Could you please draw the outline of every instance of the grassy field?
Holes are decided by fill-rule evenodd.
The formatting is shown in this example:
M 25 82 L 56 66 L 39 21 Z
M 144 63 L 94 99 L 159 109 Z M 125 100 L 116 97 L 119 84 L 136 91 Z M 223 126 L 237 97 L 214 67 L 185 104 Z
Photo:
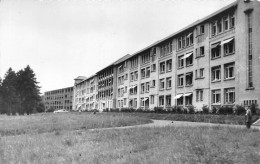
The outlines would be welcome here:
M 44 114 L 38 114 L 26 116 L 10 116 L 0 115 L 0 136 L 5 136 L 25 134 L 39 134 L 47 132 L 59 132 L 65 130 L 70 130 L 89 129 L 111 127 L 125 126 L 134 125 L 148 123 L 153 122 L 147 118 L 143 118 L 136 116 L 128 116 L 118 113 L 108 113 L 110 114 L 102 113 L 98 113 L 94 115 L 93 113 L 60 113 L 56 114 L 50 113 Z
M 140 115 L 117 113 L 104 113 L 95 115 L 91 113 L 66 113 L 62 114 L 40 114 L 28 116 L 0 116 L 0 128 L 2 136 L 0 138 L 0 163 L 29 163 L 42 164 L 71 163 L 119 163 L 131 163 L 135 164 L 142 163 L 220 163 L 260 163 L 260 133 L 258 130 L 217 127 L 186 127 L 138 128 L 115 130 L 116 129 L 91 131 L 86 129 L 120 126 L 132 125 L 151 122 L 147 117 L 140 118 Z
M 135 164 L 142 163 L 212 163 L 260 163 L 260 132 L 255 130 L 224 128 L 203 128 L 199 127 L 195 128 L 166 127 L 164 128 L 141 128 L 118 130 L 84 131 L 65 131 L 58 133 L 50 133 L 14 136 L 6 136 L 1 138 L 0 143 L 0 163 L 77 163 L 131 163 Z

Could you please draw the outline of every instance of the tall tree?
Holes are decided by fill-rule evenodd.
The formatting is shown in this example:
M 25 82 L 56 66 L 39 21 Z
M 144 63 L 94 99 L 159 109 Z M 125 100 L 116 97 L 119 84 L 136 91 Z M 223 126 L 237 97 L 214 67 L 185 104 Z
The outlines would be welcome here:
M 5 75 L 5 77 L 2 84 L 2 88 L 3 102 L 3 107 L 7 114 L 11 114 L 11 113 L 15 114 L 16 113 L 19 102 L 19 97 L 18 97 L 16 88 L 17 84 L 17 77 L 15 72 L 10 68 L 9 69 Z
M 31 114 L 34 110 L 36 110 L 41 100 L 39 93 L 40 94 L 38 83 L 36 80 L 35 74 L 34 73 L 30 66 L 28 65 L 25 69 L 21 70 L 17 73 L 17 89 L 20 99 L 21 104 L 21 108 L 19 113 L 26 112 L 27 114 Z

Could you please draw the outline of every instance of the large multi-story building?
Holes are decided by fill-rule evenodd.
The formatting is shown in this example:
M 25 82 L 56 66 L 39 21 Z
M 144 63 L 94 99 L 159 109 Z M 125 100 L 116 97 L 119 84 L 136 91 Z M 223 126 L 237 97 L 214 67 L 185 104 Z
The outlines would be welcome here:
M 73 92 L 73 87 L 69 87 L 65 88 L 55 90 L 49 91 L 48 91 L 44 93 L 44 99 L 45 111 L 46 111 L 51 108 L 53 108 L 55 110 L 61 109 L 72 110 L 72 106 Z
M 228 105 L 232 106 L 236 104 L 243 105 L 257 104 L 260 100 L 260 48 L 259 44 L 260 40 L 260 2 L 247 0 L 238 0 L 231 4 L 163 39 L 131 55 L 125 56 L 97 73 L 98 85 L 98 109 L 131 107 L 152 109 L 157 106 L 162 107 L 173 106 L 177 105 L 183 107 L 194 106 L 199 110 L 204 104 L 211 108 L 223 105 Z
M 97 102 L 96 97 L 97 99 L 97 77 L 98 76 L 94 75 L 87 78 L 83 76 L 80 76 L 75 79 L 74 87 L 73 106 L 73 110 L 82 111 L 90 111 L 96 109 L 98 109 Z

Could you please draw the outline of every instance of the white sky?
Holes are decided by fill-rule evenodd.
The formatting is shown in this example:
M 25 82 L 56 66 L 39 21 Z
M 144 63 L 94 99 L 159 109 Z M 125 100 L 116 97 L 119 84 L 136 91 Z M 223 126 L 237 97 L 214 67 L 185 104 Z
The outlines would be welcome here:
M 74 82 L 73 79 L 80 75 L 85 76 L 90 76 L 126 54 L 132 54 L 149 45 L 167 36 L 196 21 L 235 1 L 236 0 L 0 0 L 0 77 L 3 77 L 10 66 L 16 71 L 25 68 L 28 64 L 34 70 L 42 92 L 72 86 Z

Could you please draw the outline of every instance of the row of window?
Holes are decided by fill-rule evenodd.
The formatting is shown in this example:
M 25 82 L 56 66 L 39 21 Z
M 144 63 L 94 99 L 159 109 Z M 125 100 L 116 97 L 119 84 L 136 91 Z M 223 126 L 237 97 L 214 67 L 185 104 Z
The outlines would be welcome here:
M 160 48 L 160 56 L 162 57 L 167 55 L 171 53 L 172 53 L 173 47 L 173 43 L 174 42 L 171 41 L 167 42 L 161 45 Z
M 233 38 L 229 38 L 231 39 L 227 39 L 221 42 L 218 42 L 211 45 L 211 59 L 213 59 L 221 57 L 221 52 L 222 48 L 221 48 L 222 46 L 220 45 L 223 45 L 224 56 L 225 56 L 235 53 L 235 39 Z
M 214 36 L 222 33 L 223 32 L 227 31 L 235 27 L 235 19 L 234 12 L 233 14 L 227 15 L 218 19 L 219 20 L 214 20 L 211 24 L 211 36 Z
M 191 93 L 187 93 L 183 94 L 179 94 L 173 98 L 176 99 L 177 99 L 177 105 L 184 105 L 184 99 L 185 101 L 185 105 L 192 105 L 193 94 Z M 225 88 L 224 91 L 224 104 L 234 104 L 235 102 L 235 88 Z M 221 89 L 215 89 L 217 90 L 212 90 L 212 105 L 220 105 L 221 103 Z M 163 95 L 159 96 L 159 106 L 165 106 L 163 105 L 170 106 L 171 106 L 171 95 Z M 142 107 L 144 107 L 148 106 L 149 108 L 149 104 L 154 104 L 154 95 L 149 96 L 151 97 L 146 97 L 140 98 L 141 106 Z M 199 89 L 197 90 L 196 91 L 196 102 L 203 101 L 203 89 Z M 133 99 L 130 99 L 129 104 L 130 107 L 136 107 L 137 105 L 137 98 Z M 245 101 L 245 104 L 251 104 L 256 103 L 256 101 Z M 124 101 L 124 105 L 126 105 L 126 101 L 127 99 L 125 97 Z
M 161 79 L 160 80 L 160 84 L 159 89 L 161 90 L 165 89 L 165 86 L 167 90 L 168 89 L 171 89 L 172 85 L 172 79 L 173 78 L 170 77 L 166 78 L 166 85 L 165 84 L 165 78 Z
M 235 63 L 234 62 L 230 63 L 224 64 L 224 79 L 226 80 L 230 79 L 234 79 L 235 77 L 234 71 L 235 67 Z M 221 81 L 221 65 L 217 65 L 219 66 L 215 66 L 211 68 L 211 80 L 212 82 Z
M 235 88 L 228 88 L 224 89 L 224 104 L 234 104 L 235 102 Z M 215 105 L 220 105 L 221 103 L 221 90 L 219 89 L 215 90 L 212 90 L 212 104 Z
M 113 76 L 113 69 L 111 68 L 109 69 L 108 69 L 104 71 L 101 73 L 99 73 L 98 78 L 99 80 L 109 76 Z
M 146 68 L 141 69 L 141 77 L 142 79 L 146 78 L 150 78 L 150 67 L 146 67 Z
M 45 92 L 45 95 L 50 95 L 62 93 L 67 92 L 72 92 L 73 90 L 73 88 L 67 88 L 65 89 L 57 90 L 53 91 Z
M 163 73 L 172 71 L 172 59 L 165 61 L 160 63 L 160 74 L 164 74 Z M 155 65 L 154 67 L 156 67 Z
M 178 50 L 188 47 L 192 45 L 193 45 L 193 32 L 190 32 L 186 34 L 181 36 L 181 37 L 178 38 Z

